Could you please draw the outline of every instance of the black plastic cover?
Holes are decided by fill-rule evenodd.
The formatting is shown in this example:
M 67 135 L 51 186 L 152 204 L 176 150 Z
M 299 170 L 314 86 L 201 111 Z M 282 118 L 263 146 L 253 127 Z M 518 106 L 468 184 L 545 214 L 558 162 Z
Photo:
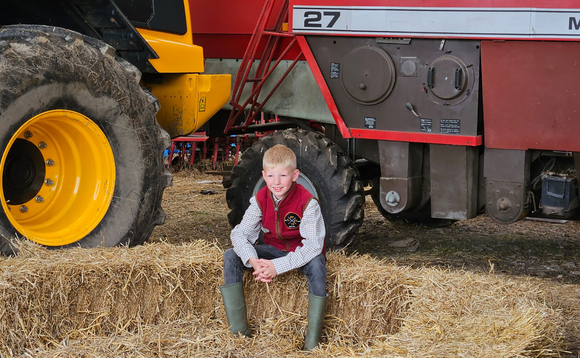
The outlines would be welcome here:
M 135 26 L 147 28 L 152 30 L 161 31 L 179 34 L 185 34 L 187 31 L 186 15 L 183 0 L 116 0 L 116 4 Z

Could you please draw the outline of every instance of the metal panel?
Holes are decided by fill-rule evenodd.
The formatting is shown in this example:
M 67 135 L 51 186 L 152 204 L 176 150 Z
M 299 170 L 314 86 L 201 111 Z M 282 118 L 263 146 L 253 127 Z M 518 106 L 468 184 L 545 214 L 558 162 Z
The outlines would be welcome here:
M 529 181 L 530 163 L 529 153 L 519 150 L 500 150 L 488 148 L 485 149 L 484 172 L 485 179 L 493 180 L 497 180 L 513 182 L 524 182 Z
M 580 81 L 580 42 L 501 42 L 483 41 L 482 46 L 482 79 L 484 107 L 485 143 L 488 148 L 528 150 L 532 149 L 580 151 L 580 142 L 577 137 L 580 132 L 579 108 L 580 92 L 578 85 Z
M 237 59 L 242 58 L 266 0 L 246 0 L 242 1 L 220 0 L 189 0 L 192 29 L 194 43 L 204 48 L 205 58 L 222 58 Z M 298 51 L 292 49 L 284 59 L 294 59 Z M 283 1 L 278 1 L 274 6 L 274 13 L 279 12 Z M 268 27 L 273 28 L 275 16 L 271 16 Z M 281 38 L 281 46 L 285 47 L 290 40 Z
M 385 132 L 406 134 L 411 133 L 421 137 L 410 141 L 429 142 L 429 136 L 433 135 L 433 143 L 459 144 L 455 139 L 461 139 L 460 144 L 475 145 L 479 131 L 479 42 L 475 41 L 416 39 L 407 42 L 389 39 L 337 37 L 307 37 L 309 45 L 340 114 L 349 129 L 359 138 L 385 138 Z M 376 131 L 377 137 L 371 134 Z
M 484 156 L 484 168 L 486 199 L 486 210 L 488 215 L 493 219 L 502 223 L 509 223 L 514 222 L 522 218 L 527 212 L 527 198 L 530 179 L 530 160 L 531 156 L 529 151 L 517 150 L 499 150 L 486 148 Z
M 270 98 L 262 110 L 267 113 L 274 113 L 280 116 L 285 116 L 297 118 L 304 118 L 330 124 L 335 124 L 334 120 L 328 108 L 312 74 L 306 62 L 299 62 L 292 71 L 292 74 L 285 79 L 276 91 L 274 96 Z M 207 59 L 205 63 L 205 74 L 230 74 L 234 79 L 240 65 L 239 61 L 227 59 L 221 60 L 211 59 Z M 268 92 L 272 89 L 276 82 L 287 69 L 290 64 L 288 61 L 283 61 L 273 72 L 270 79 L 266 82 L 263 89 L 263 93 L 259 99 L 260 104 Z M 242 98 L 245 102 L 251 91 L 251 86 L 246 84 Z M 231 104 L 225 104 L 224 109 L 231 110 Z
M 422 174 L 423 152 L 423 145 L 416 143 L 384 141 L 379 141 L 379 146 L 381 173 L 380 184 L 380 196 L 381 206 L 388 212 L 393 214 L 412 209 L 420 203 L 422 198 Z
M 430 166 L 431 188 L 431 216 L 435 218 L 461 220 L 472 218 L 477 215 L 478 187 L 479 149 L 474 147 L 467 147 L 443 145 L 430 145 Z
M 172 138 L 177 136 L 186 135 L 198 129 L 214 115 L 228 100 L 230 96 L 230 87 L 231 79 L 230 75 L 168 74 L 167 74 L 163 78 L 162 83 L 147 83 L 143 84 L 157 97 L 161 106 L 157 116 L 158 122 L 169 134 Z

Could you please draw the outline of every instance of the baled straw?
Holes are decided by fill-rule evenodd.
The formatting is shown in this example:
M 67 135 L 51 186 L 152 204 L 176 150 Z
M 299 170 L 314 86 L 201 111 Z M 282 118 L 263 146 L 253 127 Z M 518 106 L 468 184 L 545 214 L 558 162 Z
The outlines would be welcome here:
M 563 319 L 559 312 L 549 307 L 544 301 L 546 297 L 538 283 L 525 280 L 516 281 L 491 274 L 485 275 L 466 272 L 456 273 L 434 268 L 424 268 L 415 272 L 416 277 L 421 279 L 421 284 L 413 289 L 412 307 L 408 312 L 400 331 L 380 344 L 383 346 L 382 353 L 391 356 L 439 357 L 444 356 L 471 357 L 536 357 L 559 356 L 562 347 L 560 341 Z
M 349 257 L 334 253 L 328 255 L 327 265 L 328 273 L 327 284 L 328 292 L 326 325 L 329 339 L 336 339 L 339 344 L 353 344 L 375 337 L 396 332 L 409 305 L 411 292 L 411 280 L 407 268 L 390 265 L 366 256 L 353 256 Z M 252 280 L 251 274 L 246 274 L 245 289 L 249 317 L 274 319 L 278 321 L 279 329 L 293 335 L 303 336 L 305 334 L 308 297 L 308 291 L 306 281 L 303 275 L 295 271 L 277 277 L 274 282 L 266 285 Z
M 18 257 L 0 261 L 0 293 L 2 297 L 0 323 L 0 355 L 136 357 L 172 356 L 222 357 L 277 357 L 300 356 L 306 324 L 307 289 L 304 277 L 297 273 L 284 274 L 268 285 L 247 279 L 245 287 L 253 338 L 235 337 L 229 333 L 219 291 L 223 279 L 222 252 L 216 246 L 200 241 L 180 246 L 156 244 L 133 248 L 49 251 L 27 243 Z M 557 339 L 563 317 L 544 302 L 541 289 L 529 282 L 516 282 L 489 275 L 450 272 L 434 269 L 417 269 L 389 264 L 366 256 L 330 254 L 328 258 L 328 305 L 322 344 L 311 356 L 355 356 L 434 357 L 449 356 L 488 357 L 549 356 L 560 348 Z
M 219 293 L 215 289 L 222 274 L 219 249 L 200 241 L 183 247 L 176 247 L 164 244 L 142 246 L 131 249 L 124 248 L 104 249 L 78 249 L 51 251 L 24 242 L 19 256 L 0 261 L 0 351 L 7 351 L 57 342 L 73 332 L 97 335 L 109 335 L 119 331 L 139 329 L 142 325 L 154 324 L 193 317 L 207 318 L 214 315 Z

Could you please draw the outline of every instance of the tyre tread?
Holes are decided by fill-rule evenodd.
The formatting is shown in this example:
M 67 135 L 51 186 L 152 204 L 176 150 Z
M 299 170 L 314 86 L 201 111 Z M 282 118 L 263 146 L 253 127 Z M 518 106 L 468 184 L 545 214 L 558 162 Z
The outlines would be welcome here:
M 85 84 L 87 89 L 96 97 L 107 95 L 117 101 L 119 113 L 124 113 L 133 120 L 135 145 L 143 152 L 143 182 L 138 212 L 128 214 L 134 218 L 129 230 L 115 234 L 109 243 L 131 245 L 140 244 L 148 239 L 154 227 L 164 221 L 165 214 L 161 208 L 161 200 L 165 187 L 171 184 L 171 177 L 163 162 L 163 150 L 170 144 L 169 137 L 156 121 L 155 116 L 160 107 L 157 99 L 139 85 L 141 74 L 132 64 L 117 56 L 114 48 L 101 41 L 70 30 L 52 26 L 34 25 L 11 25 L 0 28 L 0 61 L 16 70 L 4 69 L 3 85 L 0 89 L 0 116 L 3 109 L 20 96 L 25 83 L 27 90 L 50 83 L 51 79 L 45 76 L 52 76 L 54 81 L 73 81 Z M 89 236 L 70 246 L 95 246 L 103 241 L 97 237 L 100 224 Z M 14 233 L 11 225 L 6 224 L 5 213 L 0 214 L 4 217 L 0 231 L 0 236 L 6 237 Z M 119 141 L 132 140 L 132 135 L 123 135 L 115 139 L 109 138 L 112 147 L 119 146 Z M 4 141 L 11 136 L 9 132 L 0 133 L 0 140 Z M 30 108 L 30 116 L 37 114 Z M 107 74 L 106 80 L 100 76 Z
M 336 144 L 318 133 L 310 132 L 300 129 L 288 129 L 283 131 L 279 131 L 262 138 L 244 152 L 240 163 L 232 170 L 230 187 L 226 190 L 226 199 L 230 212 L 227 217 L 232 228 L 240 222 L 246 209 L 249 205 L 249 199 L 255 183 L 259 180 L 261 169 L 261 158 L 267 149 L 277 144 L 282 144 L 292 148 L 297 155 L 298 169 L 302 172 L 311 171 L 313 165 L 317 168 L 320 182 L 325 186 L 333 189 L 320 188 L 328 198 L 322 199 L 321 205 L 325 200 L 328 205 L 322 208 L 327 234 L 327 249 L 340 249 L 345 247 L 354 239 L 355 235 L 362 223 L 364 215 L 363 208 L 364 197 L 362 184 L 358 178 L 359 174 L 354 164 L 339 148 Z

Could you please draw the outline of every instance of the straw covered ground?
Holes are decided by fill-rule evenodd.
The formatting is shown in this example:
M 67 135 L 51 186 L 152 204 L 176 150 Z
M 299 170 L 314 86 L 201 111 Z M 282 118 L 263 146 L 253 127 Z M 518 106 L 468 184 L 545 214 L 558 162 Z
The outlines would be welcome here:
M 248 308 L 254 339 L 236 338 L 229 334 L 219 292 L 222 276 L 222 250 L 215 245 L 201 240 L 181 245 L 158 243 L 133 248 L 51 251 L 30 244 L 24 245 L 18 257 L 3 260 L 0 264 L 0 292 L 1 298 L 0 345 L 3 356 L 133 356 L 266 357 L 299 356 L 306 325 L 307 287 L 298 273 L 285 274 L 269 285 L 246 280 Z M 416 269 L 391 264 L 366 256 L 329 254 L 329 302 L 322 346 L 313 356 L 395 356 L 407 357 L 476 356 L 487 357 L 548 356 L 558 350 L 561 316 L 546 303 L 540 287 L 530 283 L 519 283 L 489 275 L 450 272 L 431 268 Z
M 22 356 L 29 357 L 324 357 L 544 357 L 557 356 L 565 349 L 566 337 L 579 326 L 570 310 L 578 310 L 576 303 L 563 310 L 550 284 L 537 279 L 496 274 L 490 266 L 489 272 L 451 269 L 440 266 L 408 265 L 360 254 L 331 253 L 328 257 L 328 304 L 321 346 L 311 353 L 301 352 L 306 325 L 307 288 L 304 280 L 297 272 L 283 275 L 268 285 L 247 279 L 245 289 L 253 338 L 235 337 L 229 333 L 219 291 L 222 280 L 222 254 L 227 245 L 229 231 L 224 191 L 217 182 L 221 178 L 185 172 L 175 175 L 175 185 L 167 190 L 163 205 L 168 214 L 168 223 L 155 230 L 151 244 L 132 248 L 48 250 L 30 243 L 22 243 L 19 256 L 0 259 L 0 357 Z M 569 293 L 578 288 L 571 284 Z

